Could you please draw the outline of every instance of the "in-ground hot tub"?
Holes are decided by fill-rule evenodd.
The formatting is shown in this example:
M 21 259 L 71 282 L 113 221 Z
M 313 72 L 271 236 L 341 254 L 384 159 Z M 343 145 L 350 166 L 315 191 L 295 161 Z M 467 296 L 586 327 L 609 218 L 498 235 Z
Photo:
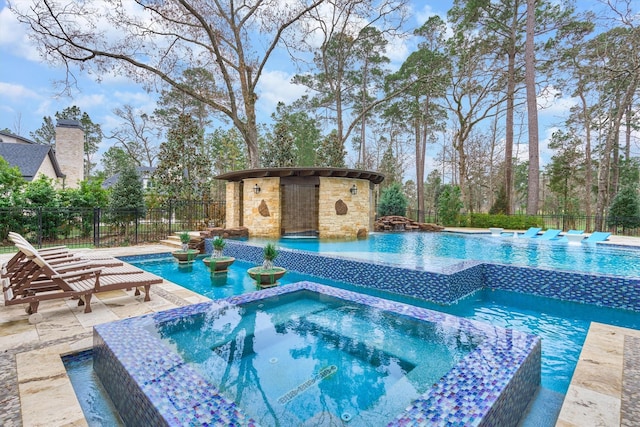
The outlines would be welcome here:
M 398 425 L 415 422 L 439 425 L 515 425 L 540 383 L 541 343 L 535 336 L 383 299 L 307 282 L 294 284 L 97 326 L 94 330 L 94 368 L 127 424 L 165 425 L 198 425 L 218 422 L 242 425 L 268 424 L 273 414 L 293 413 L 302 422 L 335 418 L 354 425 L 366 425 L 374 419 L 380 424 Z M 341 385 L 363 382 L 368 400 L 360 406 L 346 406 L 344 399 L 333 394 Z M 321 395 L 325 404 L 322 410 L 311 410 L 307 415 L 295 406 L 306 407 L 305 401 Z M 243 403 L 241 394 L 253 394 L 263 401 L 264 411 Z M 365 413 L 368 407 L 390 411 L 396 409 L 388 418 L 373 418 Z M 310 358 L 313 348 L 302 344 L 310 338 L 322 341 L 323 352 Z M 435 371 L 426 375 L 426 362 L 433 359 L 451 363 L 437 366 Z M 363 391 L 349 390 L 346 402 Z M 360 318 L 355 313 L 365 306 L 366 317 Z M 267 371 L 281 369 L 269 381 Z M 246 387 L 251 381 L 259 383 L 255 390 Z M 371 322 L 376 319 L 384 319 L 380 327 Z M 337 318 L 338 311 L 348 316 Z

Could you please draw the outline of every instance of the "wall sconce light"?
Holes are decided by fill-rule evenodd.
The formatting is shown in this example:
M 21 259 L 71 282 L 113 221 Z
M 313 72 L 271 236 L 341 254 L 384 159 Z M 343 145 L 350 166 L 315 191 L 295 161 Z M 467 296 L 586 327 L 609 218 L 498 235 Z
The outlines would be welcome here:
M 357 191 L 357 186 L 355 184 L 350 188 L 350 192 L 352 195 L 356 195 L 358 190 Z
M 254 187 L 253 186 L 253 190 L 255 194 L 259 194 L 261 190 L 261 189 L 257 183 L 256 183 Z

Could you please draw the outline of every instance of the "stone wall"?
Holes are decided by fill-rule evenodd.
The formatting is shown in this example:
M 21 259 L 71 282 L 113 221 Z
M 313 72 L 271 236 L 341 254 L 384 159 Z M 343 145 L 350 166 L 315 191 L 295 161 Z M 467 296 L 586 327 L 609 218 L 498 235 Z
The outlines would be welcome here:
M 347 178 L 327 177 L 320 177 L 319 206 L 319 237 L 324 238 L 356 238 L 359 229 L 370 230 L 370 188 L 368 180 Z M 352 194 L 350 190 L 355 185 L 357 189 L 357 194 Z
M 55 129 L 56 158 L 62 172 L 65 176 L 65 186 L 68 188 L 78 188 L 80 181 L 84 180 L 84 131 L 79 121 L 71 120 L 59 120 Z
M 243 225 L 248 228 L 251 237 L 265 237 L 276 238 L 280 237 L 281 231 L 281 204 L 280 181 L 280 177 L 269 177 L 267 178 L 248 178 L 244 180 L 243 201 Z M 256 184 L 260 187 L 260 192 L 255 195 L 254 188 Z
M 226 184 L 226 222 L 225 226 L 228 228 L 233 228 L 241 226 L 241 212 L 242 204 L 240 199 L 241 195 L 240 189 L 242 183 L 234 181 L 228 181 Z

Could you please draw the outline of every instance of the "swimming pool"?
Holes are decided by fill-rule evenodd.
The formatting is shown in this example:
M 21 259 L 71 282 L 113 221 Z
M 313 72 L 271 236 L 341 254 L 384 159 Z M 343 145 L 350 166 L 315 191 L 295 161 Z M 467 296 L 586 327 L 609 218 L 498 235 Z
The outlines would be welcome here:
M 351 241 L 329 241 L 314 239 L 281 239 L 277 242 L 279 247 L 337 256 L 378 263 L 385 263 L 409 268 L 438 272 L 456 265 L 462 261 L 474 261 L 543 268 L 588 273 L 617 275 L 629 278 L 640 278 L 640 249 L 604 244 L 571 244 L 562 240 L 544 240 L 527 238 L 493 237 L 487 234 L 439 233 L 404 233 L 371 233 L 367 239 Z M 249 243 L 264 244 L 265 239 L 251 239 Z
M 282 285 L 309 280 L 349 290 L 369 294 L 496 325 L 514 329 L 540 336 L 542 340 L 542 387 L 556 393 L 566 393 L 591 321 L 636 329 L 640 329 L 640 313 L 595 306 L 502 290 L 480 289 L 452 304 L 442 305 L 417 298 L 327 279 L 289 271 L 280 281 Z M 188 268 L 179 266 L 168 253 L 163 254 L 129 257 L 123 257 L 126 261 L 200 294 L 215 299 L 241 294 L 256 290 L 255 284 L 245 271 L 256 264 L 237 259 L 226 274 L 211 275 L 203 262 L 198 261 Z

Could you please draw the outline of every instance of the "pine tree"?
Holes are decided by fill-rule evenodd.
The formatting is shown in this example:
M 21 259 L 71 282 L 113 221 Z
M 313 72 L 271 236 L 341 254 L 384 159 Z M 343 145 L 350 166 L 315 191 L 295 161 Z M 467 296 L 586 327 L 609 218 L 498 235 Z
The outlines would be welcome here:
M 458 216 L 463 206 L 463 203 L 461 199 L 461 192 L 459 186 L 446 185 L 443 190 L 438 199 L 438 212 L 440 223 L 446 226 L 454 226 L 458 225 Z
M 138 218 L 144 218 L 146 210 L 144 196 L 143 183 L 134 165 L 128 164 L 121 172 L 118 180 L 111 190 L 108 204 L 109 212 L 108 216 L 112 222 L 122 227 L 122 235 L 126 232 L 127 226 Z
M 608 226 L 622 226 L 624 230 L 628 228 L 635 228 L 640 227 L 640 200 L 637 189 L 632 186 L 626 186 L 617 193 L 609 209 L 609 215 L 607 220 Z
M 403 216 L 406 214 L 407 200 L 402 191 L 401 184 L 396 182 L 382 191 L 382 192 L 378 206 L 378 215 L 381 217 L 391 215 L 398 215 Z

